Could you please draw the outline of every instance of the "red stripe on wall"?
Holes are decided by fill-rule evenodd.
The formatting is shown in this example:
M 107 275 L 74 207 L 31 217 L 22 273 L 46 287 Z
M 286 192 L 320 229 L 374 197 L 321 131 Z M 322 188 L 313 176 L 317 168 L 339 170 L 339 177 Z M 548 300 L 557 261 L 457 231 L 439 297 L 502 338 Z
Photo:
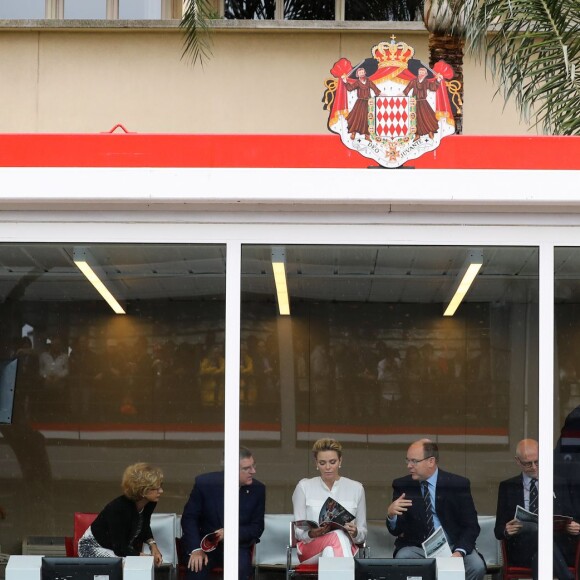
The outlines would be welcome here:
M 148 134 L 107 134 L 0 134 L 0 167 L 203 167 L 216 168 L 235 167 L 258 168 L 365 168 L 376 164 L 345 147 L 336 135 L 214 135 Z M 580 169 L 580 137 L 500 136 L 453 136 L 443 139 L 439 148 L 407 164 L 418 168 L 466 169 Z

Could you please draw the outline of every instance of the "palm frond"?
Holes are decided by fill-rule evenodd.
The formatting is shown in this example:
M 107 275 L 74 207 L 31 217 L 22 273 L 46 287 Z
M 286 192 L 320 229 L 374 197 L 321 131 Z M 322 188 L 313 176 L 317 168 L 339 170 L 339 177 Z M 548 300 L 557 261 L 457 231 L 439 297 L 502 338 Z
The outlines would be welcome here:
M 578 0 L 464 0 L 461 11 L 465 24 L 466 47 L 469 52 L 483 56 L 498 84 L 499 92 L 507 99 L 513 98 L 522 116 L 527 120 L 533 118 L 543 131 L 550 134 L 580 135 L 580 78 L 576 71 L 580 71 L 580 12 Z
M 199 61 L 202 66 L 207 59 L 211 56 L 211 39 L 209 25 L 209 20 L 215 17 L 212 4 L 210 0 L 190 0 L 182 19 L 180 26 L 184 31 L 185 35 L 183 52 L 182 57 L 189 57 L 194 65 Z

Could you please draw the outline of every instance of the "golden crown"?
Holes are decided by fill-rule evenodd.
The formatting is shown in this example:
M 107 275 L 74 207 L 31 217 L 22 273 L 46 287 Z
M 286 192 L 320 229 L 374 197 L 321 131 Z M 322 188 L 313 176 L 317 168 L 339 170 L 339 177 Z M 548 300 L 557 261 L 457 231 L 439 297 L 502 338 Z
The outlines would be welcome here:
M 372 48 L 371 52 L 373 56 L 379 63 L 379 68 L 390 67 L 397 67 L 406 66 L 408 62 L 414 55 L 414 49 L 404 42 L 397 42 L 395 36 L 393 35 L 390 42 L 382 42 Z

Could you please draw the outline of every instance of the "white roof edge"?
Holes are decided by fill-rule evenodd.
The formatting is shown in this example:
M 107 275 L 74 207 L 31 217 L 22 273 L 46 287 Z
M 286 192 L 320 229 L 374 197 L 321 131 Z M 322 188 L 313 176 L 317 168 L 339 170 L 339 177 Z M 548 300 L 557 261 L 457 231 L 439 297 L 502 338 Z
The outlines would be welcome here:
M 0 209 L 41 205 L 45 208 L 63 205 L 78 207 L 100 205 L 102 210 L 120 205 L 134 207 L 189 205 L 232 205 L 305 206 L 382 205 L 475 206 L 512 206 L 526 207 L 549 206 L 580 206 L 580 170 L 498 170 L 428 169 L 406 170 L 242 168 L 0 168 Z

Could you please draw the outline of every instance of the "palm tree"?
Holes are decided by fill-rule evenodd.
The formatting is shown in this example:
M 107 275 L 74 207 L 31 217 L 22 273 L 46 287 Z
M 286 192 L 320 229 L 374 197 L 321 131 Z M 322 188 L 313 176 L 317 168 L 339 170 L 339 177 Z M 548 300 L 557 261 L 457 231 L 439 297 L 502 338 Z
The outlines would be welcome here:
M 578 0 L 456 0 L 453 10 L 456 22 L 459 17 L 465 25 L 464 33 L 467 51 L 477 56 L 483 56 L 505 100 L 513 98 L 523 119 L 531 120 L 547 134 L 580 135 L 580 28 L 580 9 Z
M 333 20 L 335 15 L 335 0 L 263 0 L 228 0 L 225 4 L 225 17 L 231 19 L 243 19 L 258 20 L 275 18 L 276 1 L 284 2 L 284 20 Z M 211 39 L 209 21 L 217 17 L 212 0 L 188 0 L 180 27 L 184 30 L 185 36 L 183 55 L 190 57 L 193 63 L 203 64 L 211 56 Z M 346 20 L 381 20 L 404 21 L 419 19 L 422 12 L 423 0 L 346 0 Z
M 429 32 L 429 66 L 432 68 L 436 61 L 443 60 L 453 67 L 454 73 L 453 80 L 446 82 L 452 97 L 452 102 L 454 110 L 455 130 L 456 134 L 462 134 L 463 116 L 463 97 L 464 93 L 463 82 L 464 31 L 447 0 L 425 0 L 423 15 L 423 19 L 426 27 Z
M 180 26 L 184 30 L 185 34 L 183 56 L 189 56 L 194 65 L 198 62 L 203 65 L 204 61 L 208 60 L 211 54 L 211 38 L 209 32 L 209 21 L 216 16 L 211 0 L 189 0 L 185 9 Z

